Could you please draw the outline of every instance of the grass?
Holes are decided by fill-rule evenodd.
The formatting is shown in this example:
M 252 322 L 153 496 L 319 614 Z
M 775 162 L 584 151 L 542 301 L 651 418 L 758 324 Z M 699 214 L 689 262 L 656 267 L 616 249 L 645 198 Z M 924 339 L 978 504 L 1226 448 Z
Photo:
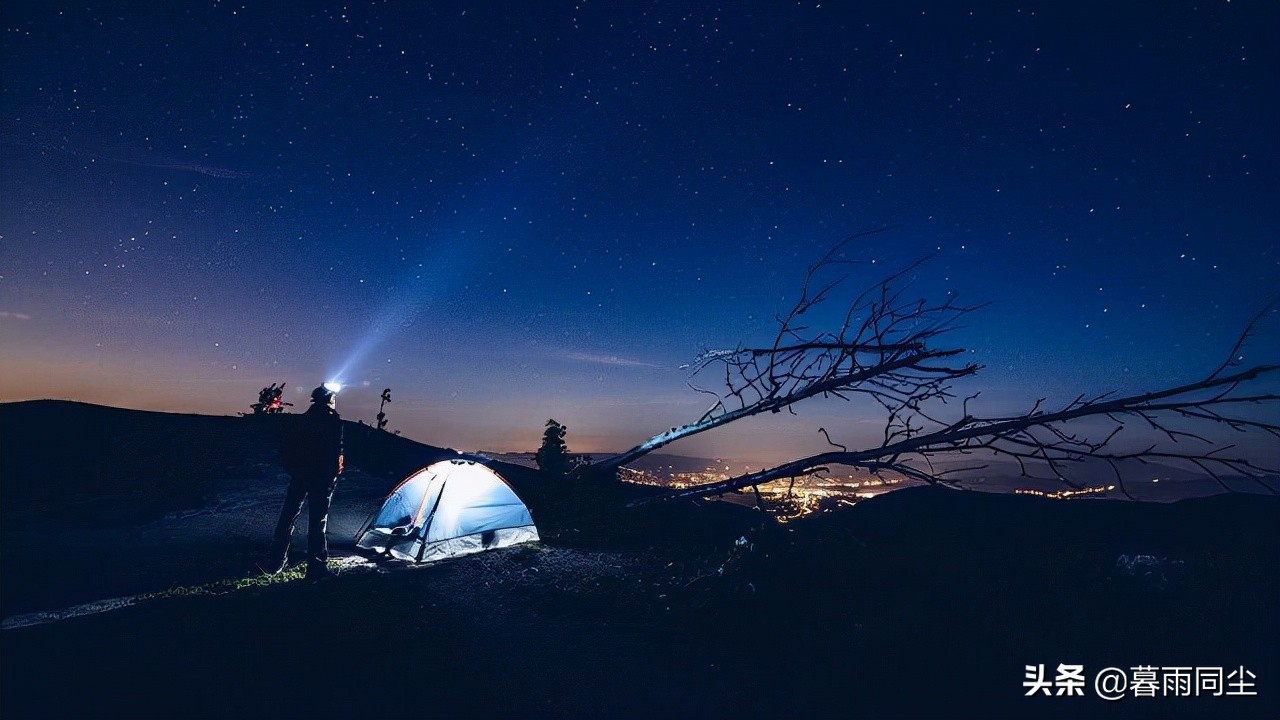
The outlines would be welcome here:
M 177 586 L 161 591 L 138 596 L 138 600 L 162 599 L 166 598 L 222 595 L 248 589 L 261 589 L 305 580 L 307 575 L 306 563 L 296 563 L 275 574 L 265 572 L 240 578 L 225 579 L 194 585 Z M 361 567 L 364 561 L 358 558 L 330 558 L 327 562 L 327 568 L 336 575 L 350 572 L 354 569 Z

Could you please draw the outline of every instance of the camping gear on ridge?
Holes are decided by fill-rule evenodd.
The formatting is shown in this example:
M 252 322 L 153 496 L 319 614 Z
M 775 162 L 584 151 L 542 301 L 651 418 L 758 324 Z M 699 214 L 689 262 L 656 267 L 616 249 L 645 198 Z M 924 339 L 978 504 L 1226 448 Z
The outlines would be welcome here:
M 539 536 L 528 509 L 505 480 L 492 469 L 471 460 L 453 459 L 438 462 L 415 472 L 399 484 L 387 497 L 374 517 L 357 534 L 356 546 L 402 560 L 428 562 L 539 540 Z

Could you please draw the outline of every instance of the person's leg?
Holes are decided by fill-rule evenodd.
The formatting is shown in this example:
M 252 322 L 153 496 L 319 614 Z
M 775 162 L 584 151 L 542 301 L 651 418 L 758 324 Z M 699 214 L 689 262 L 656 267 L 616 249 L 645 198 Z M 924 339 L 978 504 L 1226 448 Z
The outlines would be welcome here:
M 308 562 L 308 574 L 326 571 L 326 562 L 328 558 L 327 539 L 327 518 L 337 481 L 337 477 L 314 481 L 311 487 L 309 497 Z
M 281 572 L 287 563 L 289 549 L 296 519 L 300 513 L 303 502 L 307 495 L 306 485 L 297 478 L 292 478 L 289 484 L 275 530 L 272 552 L 268 558 L 265 570 L 271 573 Z

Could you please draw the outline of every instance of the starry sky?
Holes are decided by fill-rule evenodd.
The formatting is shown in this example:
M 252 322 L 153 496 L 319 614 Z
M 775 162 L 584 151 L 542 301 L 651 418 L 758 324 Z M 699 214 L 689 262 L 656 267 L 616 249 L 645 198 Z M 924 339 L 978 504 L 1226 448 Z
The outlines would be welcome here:
M 777 314 L 794 302 L 807 265 L 848 234 L 891 225 L 850 248 L 860 264 L 853 289 L 930 252 L 937 255 L 912 276 L 916 293 L 990 303 L 950 338 L 981 364 L 982 411 L 997 412 L 1104 389 L 1143 390 L 1193 380 L 1219 364 L 1250 317 L 1279 294 L 1280 6 L 1273 2 L 813 2 L 279 3 L 197 2 L 100 4 L 7 0 L 0 24 L 0 401 L 64 398 L 146 409 L 230 415 L 247 410 L 261 387 L 284 380 L 299 410 L 317 382 L 340 377 L 343 416 L 372 422 L 382 388 L 391 387 L 390 427 L 429 444 L 494 451 L 535 449 L 547 417 L 566 423 L 572 451 L 618 450 L 701 415 L 708 400 L 687 388 L 685 365 L 702 351 L 770 340 Z M 881 418 L 863 405 L 810 401 L 797 417 L 771 416 L 672 445 L 673 453 L 768 461 L 826 448 L 817 426 L 852 444 L 880 434 Z M 1280 356 L 1274 316 L 1242 354 L 1257 361 Z

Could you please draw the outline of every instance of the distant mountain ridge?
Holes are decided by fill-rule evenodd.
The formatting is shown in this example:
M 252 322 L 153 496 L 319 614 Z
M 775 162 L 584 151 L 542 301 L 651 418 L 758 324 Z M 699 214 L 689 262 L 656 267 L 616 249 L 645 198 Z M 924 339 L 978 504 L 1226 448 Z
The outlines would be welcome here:
M 709 458 L 657 453 L 651 453 L 635 460 L 627 466 L 633 469 L 654 472 L 698 472 L 719 466 L 724 467 L 726 460 L 719 458 Z M 517 464 L 528 467 L 535 467 L 535 452 L 500 452 L 480 451 L 479 454 L 499 461 Z M 599 459 L 611 456 L 616 453 L 570 453 L 574 457 L 589 457 Z M 742 465 L 737 461 L 732 461 L 736 465 Z

